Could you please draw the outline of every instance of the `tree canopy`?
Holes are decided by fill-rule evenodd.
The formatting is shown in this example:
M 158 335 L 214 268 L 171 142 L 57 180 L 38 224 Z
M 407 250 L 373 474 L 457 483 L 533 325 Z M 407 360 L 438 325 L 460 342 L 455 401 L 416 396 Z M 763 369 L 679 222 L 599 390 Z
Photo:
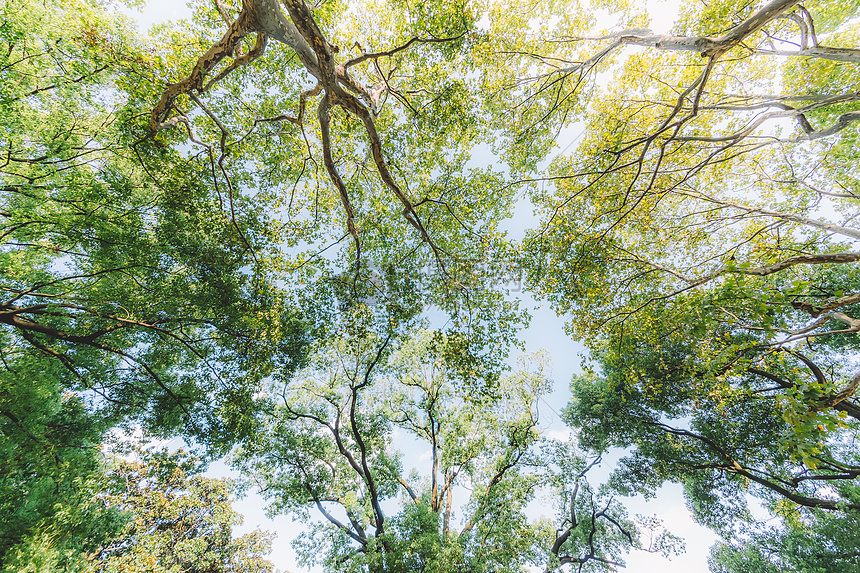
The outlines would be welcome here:
M 271 573 L 275 571 L 273 564 L 262 557 L 270 550 L 272 535 L 258 531 L 236 537 L 231 529 L 243 519 L 231 506 L 236 487 L 230 480 L 206 478 L 199 474 L 201 460 L 182 450 L 171 452 L 136 448 L 131 459 L 116 459 L 106 476 L 107 483 L 101 502 L 109 508 L 126 512 L 129 518 L 116 536 L 90 555 L 87 571 L 95 573 L 138 571 L 174 572 L 179 571 L 200 572 Z
M 144 465 L 114 460 L 104 445 L 132 433 L 185 439 L 205 461 L 224 456 L 270 501 L 269 512 L 294 515 L 308 528 L 295 543 L 305 564 L 335 571 L 609 571 L 621 566 L 632 549 L 674 554 L 683 544 L 654 518 L 629 516 L 623 496 L 651 492 L 667 481 L 683 483 L 692 515 L 724 537 L 711 554 L 712 570 L 847 570 L 857 566 L 859 367 L 855 350 L 860 323 L 857 121 L 860 117 L 860 28 L 857 1 L 680 2 L 672 31 L 652 31 L 646 6 L 626 1 L 449 2 L 296 0 L 191 1 L 189 19 L 160 25 L 144 36 L 116 6 L 95 0 L 23 0 L 0 4 L 0 424 L 0 570 L 111 570 L 158 564 L 163 570 L 264 571 L 265 535 L 231 539 L 230 485 L 192 476 L 201 467 L 190 457 L 149 454 Z M 574 432 L 569 442 L 548 437 L 539 403 L 553 389 L 545 355 L 511 366 L 530 318 L 504 285 L 522 278 L 532 294 L 549 302 L 591 353 L 561 418 Z M 532 205 L 537 220 L 520 240 L 506 236 L 503 223 Z M 605 484 L 592 477 L 603 456 L 616 454 L 627 451 Z M 747 505 L 755 499 L 779 524 L 759 525 Z

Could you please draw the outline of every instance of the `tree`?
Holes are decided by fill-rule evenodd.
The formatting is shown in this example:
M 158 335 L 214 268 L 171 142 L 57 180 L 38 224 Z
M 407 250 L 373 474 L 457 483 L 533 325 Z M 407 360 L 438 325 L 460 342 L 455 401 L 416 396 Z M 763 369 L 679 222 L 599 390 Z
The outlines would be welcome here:
M 199 474 L 201 460 L 181 450 L 172 453 L 137 449 L 135 453 L 138 461 L 116 460 L 107 478 L 111 483 L 100 496 L 102 503 L 125 512 L 130 517 L 119 535 L 91 554 L 88 571 L 103 573 L 135 571 L 214 573 L 272 573 L 274 566 L 262 556 L 269 552 L 272 535 L 258 530 L 233 539 L 232 528 L 242 520 L 241 515 L 231 508 L 235 486 L 230 480 L 206 478 Z
M 301 1 L 282 5 L 268 0 L 255 0 L 235 9 L 222 3 L 199 5 L 193 39 L 205 50 L 182 54 L 180 77 L 173 76 L 149 115 L 150 138 L 180 137 L 175 131 L 185 125 L 187 140 L 206 148 L 228 188 L 235 177 L 249 178 L 244 165 L 231 158 L 265 154 L 275 173 L 254 174 L 256 186 L 286 195 L 279 201 L 290 221 L 312 215 L 319 239 L 328 225 L 320 216 L 331 215 L 341 241 L 345 232 L 352 236 L 356 274 L 362 266 L 385 267 L 376 254 L 362 264 L 362 254 L 380 241 L 391 247 L 390 236 L 407 237 L 414 256 L 426 257 L 453 286 L 462 286 L 456 266 L 462 259 L 483 261 L 499 247 L 494 225 L 509 212 L 512 191 L 504 190 L 505 174 L 501 169 L 462 168 L 482 144 L 507 149 L 505 139 L 520 130 L 492 92 L 500 80 L 493 75 L 513 76 L 492 61 L 492 34 L 479 34 L 475 27 L 476 14 L 461 3 L 433 3 L 407 7 L 383 2 L 365 4 L 360 11 L 345 11 L 343 6 L 328 3 L 315 10 Z M 507 170 L 517 173 L 531 167 L 549 149 L 545 142 L 531 152 L 521 149 L 498 158 Z M 301 191 L 312 180 L 313 211 Z M 315 120 L 304 112 L 313 101 L 318 102 Z M 321 189 L 318 181 L 328 178 L 333 189 Z M 261 94 L 249 89 L 251 84 L 268 86 Z M 286 235 L 283 240 L 291 245 L 297 237 Z M 335 43 L 352 46 L 342 52 Z M 245 37 L 255 34 L 254 46 Z M 354 50 L 353 58 L 339 55 Z M 204 96 L 217 103 L 206 105 Z M 497 26 L 512 25 L 503 19 Z M 226 33 L 215 32 L 226 24 Z M 265 141 L 276 134 L 279 141 Z
M 2 221 L 0 335 L 0 421 L 2 532 L 0 567 L 10 571 L 79 570 L 86 557 L 123 525 L 116 512 L 96 503 L 104 459 L 99 447 L 112 427 L 144 427 L 152 436 L 185 433 L 222 452 L 242 430 L 242 409 L 269 368 L 293 368 L 301 362 L 308 335 L 306 325 L 257 274 L 244 268 L 262 251 L 265 217 L 244 212 L 236 201 L 233 217 L 224 212 L 217 189 L 208 188 L 196 163 L 177 151 L 137 141 L 130 126 L 137 105 L 129 92 L 147 65 L 146 55 L 124 18 L 96 3 L 76 2 L 2 4 L 0 94 L 3 149 L 0 217 Z
M 794 14 L 795 2 L 771 2 L 757 10 L 749 5 L 724 37 L 692 36 L 659 42 L 655 54 L 640 52 L 625 60 L 617 89 L 594 101 L 585 140 L 572 157 L 560 157 L 552 169 L 559 192 L 537 197 L 546 213 L 545 223 L 527 242 L 534 282 L 564 310 L 577 313 L 572 325 L 578 334 L 609 328 L 650 304 L 733 277 L 768 277 L 802 265 L 849 264 L 858 260 L 853 252 L 840 253 L 843 241 L 857 238 L 857 231 L 837 220 L 821 221 L 815 211 L 832 198 L 834 209 L 844 210 L 846 222 L 853 216 L 852 193 L 838 189 L 852 180 L 853 170 L 845 155 L 851 153 L 855 130 L 847 129 L 857 117 L 852 110 L 855 94 L 820 93 L 850 84 L 858 66 L 851 60 L 837 64 L 812 57 L 780 67 L 769 64 L 774 52 L 755 48 L 763 42 L 791 41 L 789 26 L 810 15 L 804 8 Z M 823 6 L 819 32 L 842 42 L 851 36 L 840 7 Z M 678 27 L 691 33 L 721 26 L 722 4 L 710 11 L 685 14 Z M 556 71 L 551 75 L 583 74 L 628 41 L 616 40 L 583 63 Z M 755 93 L 779 77 L 785 85 L 796 85 L 802 75 L 805 93 L 766 97 Z M 607 278 L 613 281 L 612 297 L 604 304 L 593 304 Z M 771 125 L 780 118 L 794 118 L 798 133 L 780 134 L 784 127 Z M 853 302 L 836 298 L 818 303 L 830 312 Z M 558 281 L 566 272 L 579 274 L 576 289 Z M 834 121 L 833 126 L 813 131 L 809 120 Z M 690 45 L 698 48 L 667 55 L 661 51 Z M 795 108 L 784 102 L 811 101 L 809 106 Z M 612 268 L 608 278 L 591 270 Z M 564 271 L 539 276 L 544 268 Z M 803 24 L 796 33 L 803 36 L 810 26 Z
M 335 338 L 319 347 L 309 367 L 294 379 L 278 381 L 271 390 L 266 426 L 256 440 L 245 443 L 238 457 L 245 472 L 252 476 L 271 502 L 270 512 L 297 514 L 310 526 L 296 544 L 306 565 L 319 564 L 332 571 L 521 571 L 528 566 L 540 566 L 549 572 L 572 563 L 582 571 L 612 570 L 628 550 L 640 547 L 639 531 L 615 499 L 590 487 L 584 476 L 600 459 L 587 463 L 567 443 L 542 440 L 539 435 L 537 401 L 547 387 L 540 360 L 527 369 L 505 376 L 487 393 L 464 393 L 472 380 L 462 375 L 445 347 L 458 344 L 438 332 L 420 331 L 398 340 L 366 333 Z M 555 501 L 556 517 L 528 520 L 525 507 L 542 492 Z M 664 535 L 652 550 L 673 551 L 673 537 Z M 422 455 L 414 470 L 405 469 L 406 451 Z
M 51 365 L 62 364 L 57 380 L 59 387 L 86 397 L 92 412 L 114 424 L 142 424 L 155 434 L 169 435 L 178 429 L 214 444 L 235 422 L 237 406 L 252 395 L 259 381 L 272 367 L 294 368 L 300 364 L 309 333 L 297 310 L 289 307 L 265 278 L 266 268 L 254 262 L 270 249 L 266 214 L 247 212 L 238 197 L 227 214 L 220 189 L 207 186 L 205 168 L 176 150 L 136 141 L 130 122 L 138 108 L 130 87 L 140 80 L 148 57 L 122 17 L 97 5 L 60 3 L 23 9 L 4 4 L 4 105 L 2 119 L 7 137 L 3 171 L 3 300 L 0 318 L 11 337 L 12 353 L 29 348 Z
M 856 144 L 857 95 L 851 88 L 857 75 L 856 23 L 848 18 L 857 7 L 825 3 L 803 7 L 792 1 L 757 4 L 712 3 L 685 7 L 672 35 L 658 36 L 639 27 L 596 37 L 567 37 L 569 43 L 600 46 L 577 63 L 561 65 L 537 80 L 534 90 L 565 77 L 584 78 L 602 65 L 615 65 L 617 81 L 591 100 L 584 137 L 574 154 L 559 157 L 551 168 L 552 191 L 535 195 L 545 219 L 523 244 L 530 278 L 538 290 L 571 318 L 570 331 L 590 341 L 596 370 L 573 381 L 574 397 L 565 418 L 581 431 L 582 442 L 600 451 L 610 445 L 635 448 L 616 479 L 624 487 L 649 491 L 667 478 L 683 482 L 696 518 L 727 534 L 745 514 L 744 494 L 758 495 L 773 510 L 783 503 L 844 513 L 857 504 L 851 492 L 860 474 L 852 443 L 857 433 L 856 304 Z M 609 59 L 630 44 L 645 47 L 619 62 Z M 626 25 L 638 25 L 637 16 L 630 13 Z
M 83 401 L 77 396 L 57 388 L 56 379 L 62 367 L 58 364 L 48 365 L 32 353 L 9 351 L 9 337 L 3 332 L 4 366 L 0 396 L 0 558 L 0 570 L 5 572 L 78 571 L 85 566 L 85 554 L 96 550 L 100 542 L 114 535 L 123 522 L 116 512 L 106 508 L 93 498 L 99 491 L 98 476 L 102 466 L 101 444 L 105 427 L 93 422 Z
M 822 572 L 835 571 L 857 571 L 860 564 L 860 556 L 857 551 L 858 543 L 857 537 L 856 512 L 850 512 L 846 515 L 829 511 L 814 510 L 807 512 L 794 511 L 786 516 L 784 529 L 773 531 L 752 531 L 736 543 L 719 543 L 712 548 L 710 560 L 712 570 L 722 573 L 737 571 L 769 572 L 774 571 Z M 820 539 L 827 539 L 827 544 L 820 543 Z

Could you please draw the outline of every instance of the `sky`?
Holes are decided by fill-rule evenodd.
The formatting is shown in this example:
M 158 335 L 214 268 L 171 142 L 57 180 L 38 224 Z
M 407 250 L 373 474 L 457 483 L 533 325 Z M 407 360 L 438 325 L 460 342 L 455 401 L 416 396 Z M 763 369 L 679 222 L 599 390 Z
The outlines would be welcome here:
M 558 412 L 570 398 L 569 383 L 573 375 L 581 371 L 584 350 L 581 344 L 571 339 L 564 331 L 564 320 L 545 304 L 540 304 L 527 292 L 516 290 L 510 296 L 520 299 L 522 305 L 530 310 L 532 318 L 530 326 L 519 334 L 528 354 L 544 348 L 552 358 L 554 390 L 540 405 L 544 418 L 543 426 L 547 435 L 560 439 L 569 438 L 569 431 L 558 419 Z M 686 552 L 669 560 L 659 555 L 638 551 L 628 555 L 626 572 L 706 573 L 709 548 L 718 538 L 709 530 L 695 523 L 685 505 L 680 485 L 664 486 L 655 498 L 648 500 L 638 497 L 624 500 L 631 514 L 657 515 L 669 531 L 685 539 Z M 244 524 L 235 530 L 238 535 L 258 528 L 278 533 L 270 558 L 280 570 L 295 573 L 316 570 L 299 567 L 290 542 L 305 527 L 286 516 L 268 517 L 265 513 L 265 502 L 257 493 L 251 492 L 234 504 L 234 508 L 245 516 Z M 127 11 L 137 21 L 141 31 L 147 31 L 151 25 L 181 18 L 189 13 L 182 0 L 149 0 L 143 11 Z M 523 199 L 518 203 L 514 217 L 501 224 L 511 238 L 518 238 L 537 221 L 527 200 Z M 677 0 L 650 3 L 649 10 L 652 15 L 651 27 L 658 33 L 668 32 L 677 9 Z M 222 459 L 212 465 L 207 474 L 213 477 L 236 476 Z M 557 149 L 563 151 L 573 145 L 579 134 L 574 130 L 560 134 Z M 605 476 L 611 471 L 621 452 L 606 458 L 599 470 Z M 420 457 L 421 452 L 407 452 L 407 456 Z M 167 445 L 179 447 L 181 443 L 177 440 Z

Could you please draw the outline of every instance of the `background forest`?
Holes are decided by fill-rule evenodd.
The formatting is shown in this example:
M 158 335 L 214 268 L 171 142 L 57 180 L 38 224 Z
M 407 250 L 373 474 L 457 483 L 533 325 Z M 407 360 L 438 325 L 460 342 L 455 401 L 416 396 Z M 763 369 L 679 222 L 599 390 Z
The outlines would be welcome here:
M 679 483 L 694 519 L 720 536 L 707 558 L 712 572 L 860 572 L 860 354 L 860 178 L 860 4 L 857 0 L 681 1 L 667 33 L 651 31 L 647 6 L 622 0 L 411 1 L 194 0 L 190 18 L 139 31 L 127 13 L 143 4 L 88 0 L 0 0 L 0 572 L 271 572 L 269 533 L 234 534 L 241 517 L 231 505 L 244 490 L 262 494 L 272 515 L 290 515 L 302 524 L 294 546 L 303 567 L 342 572 L 615 571 L 634 550 L 674 556 L 684 543 L 655 517 L 633 515 L 624 500 Z M 546 403 L 554 383 L 547 353 L 524 354 L 530 312 L 512 292 L 521 288 L 546 303 L 587 350 L 567 404 Z M 203 476 L 214 460 L 227 460 L 238 481 Z M 548 432 L 547 409 L 558 411 L 569 432 Z M 182 440 L 187 448 L 172 452 L 150 446 L 162 439 Z M 511 219 L 529 227 L 519 236 L 507 234 Z

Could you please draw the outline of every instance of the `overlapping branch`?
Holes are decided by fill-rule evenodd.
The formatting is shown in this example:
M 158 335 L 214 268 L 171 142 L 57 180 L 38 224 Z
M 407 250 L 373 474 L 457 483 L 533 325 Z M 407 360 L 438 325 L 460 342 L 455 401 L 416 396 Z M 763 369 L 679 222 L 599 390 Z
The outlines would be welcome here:
M 305 69 L 318 83 L 314 91 L 323 93 L 316 113 L 322 130 L 322 147 L 325 167 L 334 186 L 338 191 L 346 216 L 347 228 L 356 245 L 357 277 L 361 254 L 361 240 L 349 194 L 332 156 L 330 128 L 330 109 L 338 107 L 360 120 L 365 128 L 375 166 L 383 183 L 403 206 L 403 215 L 418 232 L 421 240 L 428 244 L 444 272 L 443 250 L 434 243 L 411 199 L 404 193 L 391 174 L 383 152 L 383 143 L 376 129 L 375 120 L 381 95 L 389 88 L 386 78 L 382 77 L 379 83 L 368 88 L 349 74 L 349 68 L 367 61 L 375 62 L 384 57 L 390 58 L 416 44 L 448 42 L 457 40 L 462 34 L 447 38 L 411 38 L 403 44 L 389 50 L 362 54 L 340 65 L 335 58 L 340 49 L 328 41 L 317 24 L 312 11 L 303 0 L 284 0 L 285 16 L 277 0 L 247 0 L 237 18 L 231 22 L 223 6 L 216 5 L 224 20 L 230 24 L 227 32 L 207 52 L 200 56 L 187 77 L 166 87 L 159 102 L 151 111 L 149 123 L 153 131 L 173 127 L 184 121 L 181 116 L 169 118 L 176 98 L 183 94 L 194 96 L 208 91 L 212 86 L 235 70 L 262 56 L 270 39 L 285 45 L 294 52 Z M 255 46 L 246 53 L 237 52 L 242 39 L 249 34 L 257 34 Z M 223 60 L 235 54 L 233 61 L 216 74 L 216 69 Z M 303 94 L 297 119 L 300 126 L 305 99 Z
M 798 484 L 805 480 L 786 480 L 770 474 L 766 471 L 748 466 L 736 457 L 726 448 L 702 434 L 681 428 L 677 428 L 658 421 L 643 419 L 644 423 L 659 429 L 668 434 L 690 439 L 703 445 L 712 457 L 711 462 L 698 462 L 678 460 L 679 464 L 693 468 L 712 469 L 741 476 L 803 507 L 832 510 L 860 509 L 860 505 L 853 503 L 805 494 L 797 490 Z M 846 479 L 839 473 L 830 471 L 817 474 L 816 480 L 821 481 Z

